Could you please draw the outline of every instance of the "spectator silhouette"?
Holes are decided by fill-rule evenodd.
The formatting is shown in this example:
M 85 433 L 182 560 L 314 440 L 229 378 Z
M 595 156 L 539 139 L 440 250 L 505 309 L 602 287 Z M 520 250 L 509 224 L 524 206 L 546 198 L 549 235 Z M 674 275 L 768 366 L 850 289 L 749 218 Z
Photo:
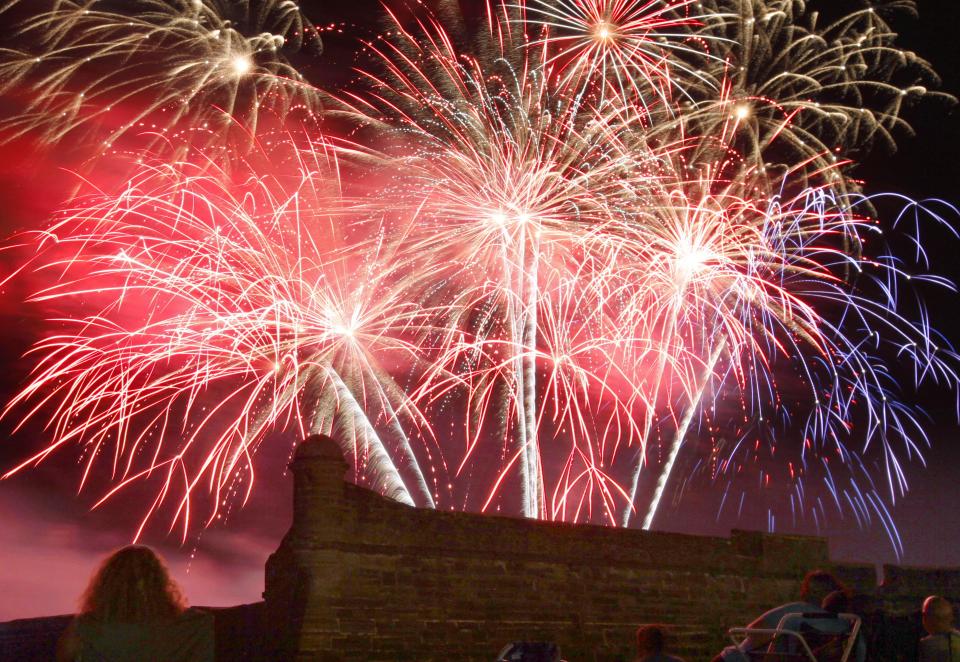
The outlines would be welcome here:
M 827 595 L 823 600 L 821 605 L 822 610 L 836 616 L 843 613 L 853 613 L 859 617 L 851 608 L 852 602 L 852 597 L 842 590 L 836 590 Z M 868 646 L 867 645 L 867 638 L 863 630 L 863 622 L 861 618 L 861 629 L 856 638 L 850 659 L 856 662 L 863 662 L 867 657 Z M 846 642 L 838 642 L 841 651 Z
M 806 574 L 801 584 L 798 601 L 789 602 L 769 610 L 752 621 L 747 627 L 757 629 L 775 629 L 785 615 L 793 613 L 807 613 L 811 614 L 826 613 L 821 606 L 826 597 L 837 590 L 845 594 L 848 590 L 831 573 L 821 570 L 813 570 Z M 738 662 L 747 659 L 747 652 L 765 647 L 772 638 L 768 635 L 754 635 L 748 637 L 737 646 L 726 647 L 713 661 Z
M 547 642 L 516 642 L 507 646 L 497 655 L 497 662 L 563 662 L 558 644 Z
M 951 603 L 941 596 L 930 596 L 924 601 L 922 613 L 922 624 L 928 635 L 920 641 L 919 654 L 919 662 L 949 662 L 960 661 L 960 633 L 953 626 L 953 609 Z
M 75 618 L 60 642 L 58 656 L 60 661 L 91 660 L 107 662 L 138 661 L 200 662 L 214 660 L 213 618 L 210 614 L 187 608 L 178 586 L 171 578 L 162 560 L 149 547 L 129 546 L 116 551 L 103 562 L 91 581 L 82 599 L 81 613 Z
M 871 660 L 878 662 L 886 660 L 889 653 L 890 645 L 885 642 L 885 637 L 887 633 L 886 622 L 887 618 L 876 598 L 862 593 L 856 593 L 850 599 L 848 605 L 848 611 L 860 617 L 861 621 L 860 634 L 866 648 L 870 653 Z
M 850 600 L 847 594 L 841 590 L 835 590 L 827 595 L 823 600 L 820 607 L 825 611 L 835 615 L 849 612 L 849 608 Z
M 664 628 L 659 625 L 643 625 L 637 631 L 637 662 L 684 662 L 681 658 L 665 653 L 666 633 Z

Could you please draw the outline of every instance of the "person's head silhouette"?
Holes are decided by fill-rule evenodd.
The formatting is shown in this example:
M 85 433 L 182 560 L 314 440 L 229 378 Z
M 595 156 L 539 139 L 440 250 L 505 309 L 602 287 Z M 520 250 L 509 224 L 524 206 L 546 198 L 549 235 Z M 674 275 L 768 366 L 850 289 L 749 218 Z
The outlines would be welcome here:
M 800 597 L 802 601 L 819 606 L 828 595 L 836 591 L 840 591 L 847 593 L 846 587 L 829 572 L 822 570 L 814 570 L 806 574 L 801 585 L 800 593 Z
M 93 577 L 82 599 L 81 611 L 83 615 L 104 622 L 141 622 L 173 618 L 182 613 L 186 606 L 179 588 L 171 578 L 164 563 L 152 549 L 144 546 L 131 545 L 118 550 L 105 559 Z
M 214 620 L 212 615 L 201 610 L 187 609 L 179 587 L 171 578 L 164 563 L 154 551 L 145 546 L 128 546 L 114 552 L 100 564 L 81 600 L 81 610 L 58 642 L 57 661 L 96 660 L 139 661 L 150 660 L 190 660 L 194 662 L 211 662 L 215 656 Z
M 922 620 L 924 628 L 929 634 L 933 635 L 951 631 L 953 627 L 953 620 L 954 616 L 952 604 L 943 597 L 934 595 L 929 597 L 924 601 L 922 611 Z

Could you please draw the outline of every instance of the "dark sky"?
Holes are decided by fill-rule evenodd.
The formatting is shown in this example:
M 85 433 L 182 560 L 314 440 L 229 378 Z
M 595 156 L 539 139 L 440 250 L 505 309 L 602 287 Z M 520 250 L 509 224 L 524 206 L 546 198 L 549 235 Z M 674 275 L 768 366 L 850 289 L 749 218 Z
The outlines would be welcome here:
M 143 508 L 134 497 L 122 497 L 91 513 L 94 493 L 76 494 L 78 464 L 69 450 L 43 466 L 0 483 L 0 616 L 0 620 L 70 611 L 99 558 L 130 539 Z M 259 600 L 265 560 L 289 525 L 290 478 L 282 472 L 290 439 L 272 439 L 281 451 L 261 454 L 257 488 L 247 508 L 232 513 L 227 524 L 191 536 L 185 545 L 158 525 L 150 529 L 144 541 L 161 548 L 194 604 L 226 605 Z M 960 566 L 960 486 L 955 473 L 960 464 L 960 434 L 950 400 L 926 391 L 921 398 L 932 419 L 928 431 L 934 445 L 926 454 L 926 469 L 916 462 L 907 469 L 912 491 L 893 511 L 905 543 L 905 564 Z M 931 102 L 908 112 L 917 136 L 900 136 L 900 150 L 894 154 L 879 152 L 865 157 L 860 171 L 870 191 L 896 191 L 915 198 L 940 197 L 960 204 L 960 111 Z M 69 192 L 74 177 L 56 153 L 36 154 L 0 147 L 0 230 L 4 234 L 38 225 Z M 960 4 L 953 0 L 920 0 L 921 19 L 912 23 L 907 17 L 896 24 L 903 45 L 932 61 L 944 80 L 943 89 L 960 94 L 959 48 Z M 346 79 L 354 54 L 353 39 L 357 33 L 372 33 L 377 4 L 368 0 L 335 1 L 300 2 L 317 24 L 344 22 L 344 34 L 325 36 L 326 53 L 308 72 L 314 81 L 332 86 Z M 0 327 L 3 337 L 0 395 L 10 393 L 21 384 L 31 363 L 20 357 L 40 331 L 36 314 L 23 304 L 28 285 L 15 281 L 0 291 Z M 663 511 L 662 528 L 695 533 L 725 535 L 731 527 L 745 526 L 734 519 L 714 520 L 715 489 L 686 491 L 679 509 Z M 833 521 L 827 531 L 835 558 L 871 562 L 893 562 L 893 553 L 880 526 L 861 532 L 852 521 Z M 10 421 L 0 421 L 0 468 L 5 468 L 45 443 L 41 431 L 34 428 L 12 435 Z M 935 322 L 954 343 L 960 344 L 960 298 L 936 296 L 931 301 Z M 960 281 L 959 243 L 930 246 L 937 271 Z M 0 253 L 4 271 L 10 267 L 7 253 Z

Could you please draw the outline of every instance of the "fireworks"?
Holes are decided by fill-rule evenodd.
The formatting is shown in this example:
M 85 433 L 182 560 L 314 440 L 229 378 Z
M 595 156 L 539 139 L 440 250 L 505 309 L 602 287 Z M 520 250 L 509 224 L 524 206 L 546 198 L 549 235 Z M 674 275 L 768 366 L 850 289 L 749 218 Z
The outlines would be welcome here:
M 705 13 L 724 18 L 705 22 L 698 34 L 710 44 L 709 58 L 690 50 L 683 52 L 690 68 L 697 68 L 702 85 L 689 84 L 690 102 L 677 117 L 695 135 L 713 135 L 731 116 L 736 120 L 737 146 L 752 162 L 790 170 L 805 163 L 804 173 L 831 172 L 830 185 L 843 191 L 853 184 L 832 169 L 835 164 L 876 141 L 895 148 L 894 129 L 909 130 L 909 125 L 899 116 L 905 102 L 939 94 L 927 88 L 939 80 L 926 61 L 897 47 L 894 33 L 884 19 L 883 12 L 912 10 L 911 3 L 896 3 L 896 7 L 867 7 L 822 26 L 817 12 L 807 9 L 805 3 L 786 0 L 745 1 L 741 0 L 713 0 L 703 4 Z M 661 128 L 670 129 L 670 122 L 660 122 Z
M 7 135 L 23 135 L 49 145 L 95 136 L 99 151 L 106 151 L 128 134 L 155 134 L 180 142 L 210 142 L 234 149 L 245 131 L 256 131 L 261 114 L 268 110 L 283 117 L 296 109 L 307 115 L 319 111 L 320 101 L 315 88 L 309 86 L 289 58 L 296 53 L 319 53 L 323 47 L 317 30 L 290 0 L 231 2 L 220 0 L 137 0 L 121 11 L 111 2 L 57 1 L 46 12 L 29 13 L 28 3 L 14 0 L 3 9 L 9 21 L 18 20 L 15 47 L 4 52 L 0 69 L 0 89 L 23 102 L 23 111 L 3 124 Z
M 706 39 L 693 33 L 705 21 L 721 18 L 718 14 L 700 14 L 694 0 L 682 0 L 666 2 L 638 2 L 631 0 L 567 0 L 558 3 L 534 0 L 525 7 L 534 29 L 542 24 L 548 31 L 540 43 L 549 42 L 552 52 L 546 64 L 555 64 L 563 85 L 576 93 L 599 86 L 601 99 L 609 92 L 616 99 L 639 100 L 646 105 L 655 98 L 669 104 L 674 94 L 684 95 L 688 86 L 682 82 L 687 77 L 704 78 L 673 55 L 689 50 L 703 56 Z
M 23 23 L 21 35 L 43 36 L 42 66 L 12 52 L 1 63 L 20 86 L 40 84 L 36 67 L 51 67 L 58 83 L 9 124 L 53 143 L 78 127 L 91 128 L 118 88 L 52 56 L 74 50 L 139 66 L 146 43 L 180 43 L 177 80 L 145 69 L 132 85 L 159 93 L 135 114 L 138 119 L 172 107 L 166 126 L 188 131 L 203 123 L 220 147 L 232 144 L 231 123 L 245 126 L 246 155 L 225 168 L 209 143 L 182 160 L 138 154 L 140 164 L 123 189 L 79 198 L 51 228 L 36 235 L 37 253 L 23 270 L 57 275 L 36 301 L 88 299 L 62 333 L 38 342 L 33 379 L 6 409 L 47 420 L 53 443 L 14 471 L 69 443 L 83 447 L 87 477 L 109 464 L 115 491 L 135 481 L 160 481 L 147 517 L 172 498 L 172 516 L 188 531 L 194 493 L 204 484 L 213 492 L 211 518 L 238 492 L 251 490 L 255 454 L 270 430 L 331 431 L 354 461 L 355 480 L 409 504 L 518 512 L 529 517 L 651 526 L 678 467 L 723 485 L 722 511 L 751 476 L 766 490 L 773 475 L 786 496 L 768 509 L 789 507 L 790 521 L 826 518 L 823 496 L 864 524 L 877 517 L 900 549 L 886 504 L 907 490 L 902 465 L 927 443 L 916 411 L 900 399 L 905 380 L 884 367 L 891 354 L 910 365 L 914 382 L 955 388 L 957 357 L 910 295 L 919 281 L 944 284 L 889 256 L 871 202 L 845 171 L 851 156 L 877 139 L 892 141 L 903 101 L 926 95 L 935 77 L 926 62 L 901 52 L 880 12 L 868 8 L 821 28 L 800 2 L 532 1 L 487 5 L 482 29 L 446 1 L 437 13 L 390 14 L 393 26 L 363 49 L 371 56 L 356 85 L 329 95 L 310 88 L 280 52 L 306 48 L 315 34 L 292 2 L 241 3 L 258 37 L 241 37 L 217 2 L 157 3 L 134 19 L 64 3 Z M 261 109 L 319 111 L 318 99 L 350 138 L 258 129 Z M 87 93 L 54 131 L 50 114 L 78 83 Z M 948 228 L 944 208 L 931 204 L 916 213 Z M 110 143 L 133 125 L 101 131 Z M 49 23 L 58 11 L 69 17 L 57 31 Z M 168 145 L 191 142 L 169 132 Z
M 50 425 L 60 444 L 76 441 L 88 449 L 86 476 L 99 462 L 107 462 L 119 485 L 154 474 L 164 477 L 156 508 L 170 489 L 181 486 L 183 497 L 174 510 L 186 529 L 190 519 L 189 494 L 207 476 L 217 503 L 253 477 L 252 455 L 268 429 L 294 421 L 300 433 L 333 432 L 356 462 L 358 480 L 369 480 L 374 488 L 411 505 L 414 501 L 380 435 L 384 429 L 400 432 L 400 424 L 422 425 L 415 407 L 387 375 L 378 358 L 414 352 L 402 333 L 421 314 L 398 298 L 382 261 L 373 257 L 360 264 L 337 248 L 340 218 L 326 157 L 313 151 L 296 156 L 303 171 L 299 177 L 211 174 L 187 163 L 145 165 L 119 195 L 86 197 L 40 239 L 41 248 L 55 251 L 63 282 L 37 294 L 38 299 L 63 298 L 84 290 L 103 305 L 93 314 L 72 319 L 64 332 L 45 339 L 35 349 L 40 356 L 31 385 L 11 404 L 36 397 L 61 403 L 51 410 Z M 394 440 L 420 501 L 432 506 L 430 494 L 402 433 Z
M 542 73 L 547 49 L 523 51 L 508 33 L 489 45 L 498 53 L 487 61 L 463 58 L 447 47 L 426 50 L 421 43 L 451 44 L 442 24 L 434 22 L 420 25 L 421 35 L 399 30 L 397 39 L 376 50 L 387 78 L 369 77 L 374 86 L 372 100 L 353 109 L 361 123 L 376 124 L 405 138 L 394 152 L 378 156 L 384 167 L 395 173 L 394 206 L 404 206 L 413 221 L 405 236 L 410 271 L 432 273 L 432 279 L 413 285 L 425 291 L 417 297 L 430 308 L 444 311 L 434 326 L 445 327 L 433 373 L 446 385 L 446 372 L 462 361 L 490 363 L 486 369 L 471 366 L 467 399 L 473 416 L 471 448 L 477 443 L 492 410 L 502 412 L 502 405 L 489 397 L 489 390 L 505 382 L 509 402 L 498 433 L 504 441 L 505 456 L 517 459 L 524 513 L 535 518 L 544 512 L 546 498 L 541 467 L 538 347 L 542 316 L 556 315 L 545 303 L 551 296 L 547 282 L 564 291 L 571 281 L 591 281 L 598 277 L 585 265 L 602 262 L 595 254 L 611 241 L 607 227 L 615 223 L 611 207 L 624 197 L 622 178 L 636 162 L 608 149 L 615 141 L 602 118 L 580 117 L 578 111 Z M 582 298 L 580 312 L 589 318 L 593 299 Z M 491 345 L 499 356 L 491 360 Z

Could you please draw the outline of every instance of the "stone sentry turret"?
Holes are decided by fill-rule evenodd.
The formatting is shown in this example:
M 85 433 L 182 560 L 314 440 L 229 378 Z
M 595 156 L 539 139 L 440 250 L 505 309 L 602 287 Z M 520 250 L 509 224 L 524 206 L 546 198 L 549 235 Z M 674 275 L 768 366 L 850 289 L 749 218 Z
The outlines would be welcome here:
M 298 445 L 289 467 L 293 475 L 294 485 L 292 525 L 279 546 L 266 562 L 264 599 L 267 607 L 268 630 L 276 635 L 276 649 L 273 653 L 277 659 L 305 659 L 303 652 L 312 648 L 306 640 L 308 634 L 325 625 L 335 627 L 337 623 L 328 621 L 333 615 L 324 613 L 323 598 L 339 588 L 333 584 L 339 579 L 336 569 L 340 552 L 329 549 L 325 552 L 319 549 L 340 538 L 339 531 L 346 515 L 344 506 L 345 474 L 349 467 L 335 441 L 326 435 L 311 435 Z

